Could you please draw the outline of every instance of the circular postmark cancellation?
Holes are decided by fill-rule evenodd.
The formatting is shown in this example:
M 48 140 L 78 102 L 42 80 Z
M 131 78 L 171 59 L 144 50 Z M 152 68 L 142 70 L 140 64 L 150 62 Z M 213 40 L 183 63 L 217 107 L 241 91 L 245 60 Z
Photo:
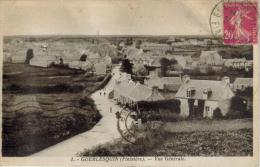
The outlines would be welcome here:
M 125 108 L 124 107 L 121 111 L 116 113 L 117 121 L 117 127 L 118 131 L 124 140 L 128 142 L 133 144 L 137 144 L 137 136 L 139 136 L 140 131 L 139 127 L 141 123 L 140 121 L 138 122 L 137 118 L 137 114 L 134 112 L 132 112 Z
M 211 32 L 214 38 L 218 39 L 221 43 L 234 45 L 249 44 L 253 44 L 257 43 L 258 21 L 257 3 L 255 1 L 243 0 L 220 0 L 213 8 L 210 15 L 209 22 Z
M 130 110 L 125 108 L 118 112 L 116 113 L 117 121 L 117 128 L 123 139 L 128 142 L 135 145 L 141 145 L 143 144 L 142 139 L 144 139 L 148 136 L 145 136 L 150 132 L 152 132 L 152 130 L 161 126 L 161 124 L 159 125 L 152 124 L 151 122 L 142 123 L 142 121 L 139 114 L 134 111 L 130 111 Z

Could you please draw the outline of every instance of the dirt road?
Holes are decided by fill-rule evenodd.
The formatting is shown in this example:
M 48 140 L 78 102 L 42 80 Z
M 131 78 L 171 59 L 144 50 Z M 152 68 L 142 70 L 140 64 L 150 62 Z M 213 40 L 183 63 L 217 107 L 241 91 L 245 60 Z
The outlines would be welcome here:
M 119 77 L 119 69 L 115 68 L 113 71 L 114 75 L 113 76 L 105 88 L 92 94 L 91 96 L 95 103 L 103 118 L 90 130 L 86 132 L 77 135 L 64 141 L 57 144 L 49 147 L 39 152 L 30 156 L 46 157 L 55 156 L 61 157 L 74 156 L 85 149 L 89 149 L 95 146 L 108 142 L 112 141 L 117 138 L 121 137 L 117 129 L 117 120 L 115 116 L 115 112 L 122 110 L 118 105 L 117 106 L 113 100 L 108 99 L 108 92 L 112 90 L 115 83 L 115 79 Z

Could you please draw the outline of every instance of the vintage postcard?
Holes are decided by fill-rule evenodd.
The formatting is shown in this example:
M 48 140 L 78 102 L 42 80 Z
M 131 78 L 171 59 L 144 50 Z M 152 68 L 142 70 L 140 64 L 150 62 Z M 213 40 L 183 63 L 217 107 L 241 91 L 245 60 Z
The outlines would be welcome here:
M 91 1 L 87 0 L 70 1 L 66 0 L 1 0 L 0 4 L 1 86 L 1 151 L 0 164 L 5 166 L 14 165 L 18 166 L 23 165 L 45 166 L 49 165 L 96 166 L 164 166 L 193 167 L 212 166 L 233 167 L 258 167 L 259 145 L 259 66 L 258 1 L 246 0 L 106 0 Z

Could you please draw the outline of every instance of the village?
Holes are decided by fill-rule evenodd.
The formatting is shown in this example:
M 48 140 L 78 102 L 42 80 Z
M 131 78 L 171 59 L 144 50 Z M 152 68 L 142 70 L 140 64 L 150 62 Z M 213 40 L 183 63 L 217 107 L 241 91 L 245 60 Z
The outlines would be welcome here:
M 41 75 L 34 74 L 38 79 L 45 76 L 44 71 L 51 69 L 58 73 L 53 76 L 48 76 L 47 80 L 52 79 L 45 87 L 55 86 L 50 90 L 58 88 L 65 94 L 67 89 L 73 93 L 75 87 L 79 88 L 78 94 L 82 97 L 89 98 L 92 92 L 93 105 L 95 104 L 102 116 L 101 120 L 105 120 L 106 114 L 110 114 L 114 122 L 110 125 L 116 125 L 116 116 L 120 110 L 124 110 L 135 113 L 132 122 L 140 128 L 151 122 L 161 122 L 169 127 L 168 132 L 173 130 L 175 126 L 181 126 L 182 122 L 200 124 L 204 125 L 205 121 L 212 121 L 217 124 L 242 124 L 241 129 L 229 129 L 234 133 L 240 134 L 244 130 L 243 126 L 245 123 L 246 133 L 250 138 L 253 112 L 253 51 L 251 46 L 243 46 L 231 47 L 224 45 L 217 39 L 206 37 L 165 36 L 161 37 L 106 37 L 94 36 L 87 38 L 41 38 L 9 37 L 4 43 L 4 76 L 3 96 L 11 95 L 15 97 L 17 92 L 20 97 L 30 93 L 32 100 L 37 102 L 38 94 L 50 92 L 41 92 L 39 86 L 44 80 L 39 81 L 38 87 L 27 87 L 13 78 L 20 77 L 27 72 L 13 71 L 11 70 L 19 67 L 40 70 Z M 252 142 L 249 149 L 241 151 L 211 153 L 223 155 L 245 155 L 252 154 Z M 99 155 L 98 150 L 91 151 L 92 147 L 88 146 L 87 151 L 81 153 L 82 156 L 91 155 Z M 57 86 L 55 82 L 68 83 L 67 88 Z M 48 155 L 48 150 L 43 150 L 41 155 Z M 71 136 L 68 129 L 64 138 Z M 88 103 L 88 101 L 80 99 L 80 103 Z M 176 154 L 179 155 L 188 155 L 188 152 Z M 62 97 L 55 92 L 55 98 Z M 192 155 L 201 155 L 202 153 L 196 152 Z M 175 155 L 170 151 L 164 154 Z M 64 139 L 62 138 L 54 142 L 56 143 Z M 96 123 L 100 120 L 95 117 Z M 65 70 L 68 74 L 62 74 Z M 172 142 L 168 138 L 166 142 Z M 11 69 L 5 70 L 8 66 Z M 9 132 L 5 132 L 7 137 Z M 185 125 L 183 128 L 185 133 Z

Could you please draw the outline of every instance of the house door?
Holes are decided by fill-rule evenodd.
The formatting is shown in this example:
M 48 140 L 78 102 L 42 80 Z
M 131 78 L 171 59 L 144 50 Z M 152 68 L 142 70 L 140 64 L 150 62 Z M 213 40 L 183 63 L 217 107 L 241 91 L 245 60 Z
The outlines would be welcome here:
M 205 101 L 204 100 L 200 100 L 188 99 L 189 109 L 190 117 L 195 118 L 201 118 L 203 117 L 203 113 Z
M 194 116 L 198 118 L 202 118 L 203 117 L 203 113 L 204 109 L 205 100 L 197 100 L 196 106 L 195 104 L 194 107 Z

